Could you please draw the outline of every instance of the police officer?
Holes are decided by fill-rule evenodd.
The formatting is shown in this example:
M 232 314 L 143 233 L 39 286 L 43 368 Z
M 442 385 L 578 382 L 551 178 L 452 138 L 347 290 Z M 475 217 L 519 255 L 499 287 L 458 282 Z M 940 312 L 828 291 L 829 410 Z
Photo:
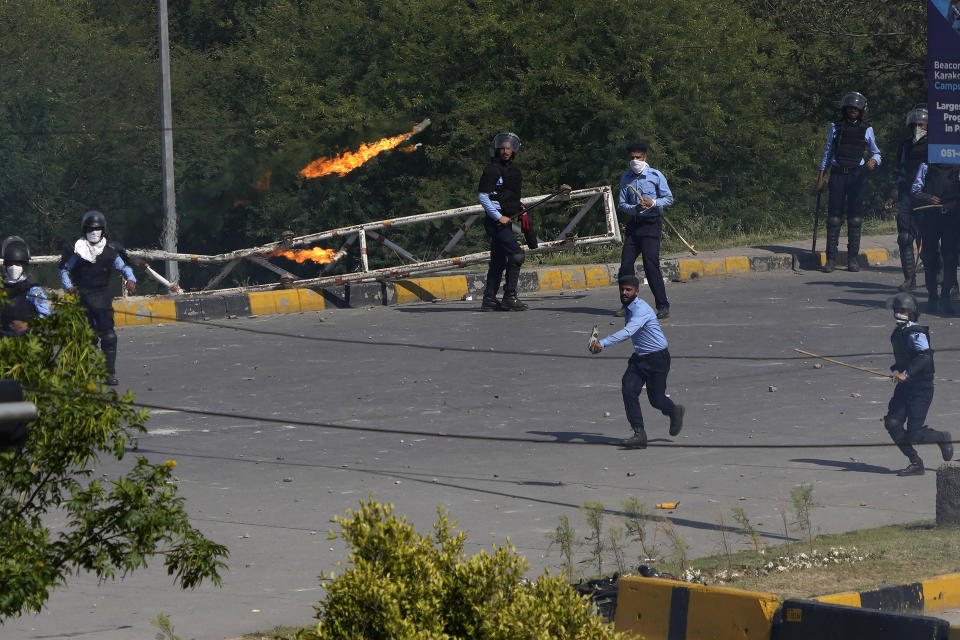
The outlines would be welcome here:
M 835 269 L 838 252 L 839 236 L 846 208 L 848 239 L 848 271 L 860 270 L 858 260 L 863 211 L 863 198 L 866 179 L 866 170 L 874 170 L 881 163 L 881 156 L 873 129 L 863 120 L 867 103 L 865 96 L 857 92 L 849 92 L 843 96 L 840 105 L 842 116 L 830 125 L 815 187 L 817 193 L 823 189 L 825 169 L 830 166 L 826 260 L 823 271 L 829 273 Z M 865 149 L 870 151 L 870 159 L 865 162 L 863 156 Z
M 922 212 L 920 226 L 922 241 L 921 257 L 924 263 L 926 288 L 928 293 L 928 312 L 940 311 L 947 316 L 954 313 L 950 292 L 957 285 L 958 249 L 960 242 L 960 207 L 957 202 L 960 197 L 960 165 L 934 163 L 929 165 L 921 162 L 912 186 L 915 212 Z M 943 264 L 943 273 L 940 294 L 937 288 L 938 257 Z
M 634 434 L 622 442 L 626 448 L 644 449 L 648 445 L 642 413 L 639 404 L 639 396 L 646 385 L 648 399 L 653 407 L 670 418 L 669 435 L 676 436 L 682 428 L 685 410 L 683 405 L 675 404 L 666 394 L 666 385 L 671 361 L 667 341 L 652 308 L 639 297 L 639 280 L 634 274 L 619 277 L 620 299 L 624 309 L 625 325 L 623 329 L 600 340 L 596 340 L 587 345 L 592 354 L 600 353 L 605 347 L 630 339 L 634 350 L 622 379 L 622 396 L 628 421 Z
M 514 163 L 521 144 L 518 136 L 510 132 L 500 132 L 493 139 L 494 155 L 481 176 L 478 189 L 478 200 L 485 212 L 484 226 L 490 241 L 490 259 L 481 311 L 523 311 L 529 308 L 517 298 L 517 291 L 520 272 L 525 256 L 513 233 L 512 225 L 513 219 L 525 215 L 521 201 L 522 173 Z M 497 295 L 504 272 L 506 271 L 503 300 L 498 300 Z
M 916 258 L 914 250 L 914 241 L 920 238 L 919 221 L 920 215 L 913 213 L 912 184 L 921 163 L 926 162 L 928 146 L 927 134 L 928 120 L 928 109 L 924 102 L 913 107 L 906 116 L 907 135 L 901 142 L 897 156 L 897 169 L 896 180 L 888 198 L 884 203 L 886 210 L 891 208 L 897 203 L 896 219 L 898 234 L 897 241 L 899 248 L 904 281 L 899 287 L 899 291 L 911 291 L 916 285 Z
M 924 424 L 933 397 L 934 387 L 934 372 L 933 351 L 930 347 L 929 327 L 916 325 L 919 315 L 917 302 L 911 293 L 898 293 L 891 302 L 897 326 L 891 335 L 895 361 L 890 368 L 894 373 L 892 379 L 896 386 L 884 420 L 884 426 L 902 453 L 908 457 L 909 465 L 896 473 L 900 476 L 924 475 L 924 465 L 912 444 L 923 443 L 938 443 L 944 462 L 953 458 L 952 435 L 948 432 L 934 430 Z
M 50 313 L 46 295 L 42 288 L 31 281 L 25 273 L 30 260 L 29 247 L 23 239 L 17 236 L 10 236 L 2 243 L 3 275 L 3 285 L 6 294 L 0 314 L 0 329 L 5 336 L 23 336 L 29 328 L 29 323 L 33 316 L 47 317 Z
M 79 295 L 80 304 L 86 308 L 87 319 L 98 339 L 105 357 L 108 376 L 105 382 L 109 385 L 118 385 L 115 368 L 117 353 L 117 338 L 114 328 L 114 320 L 111 295 L 108 288 L 110 275 L 113 270 L 120 271 L 125 279 L 124 286 L 131 294 L 135 289 L 136 281 L 122 246 L 106 238 L 106 218 L 100 211 L 92 210 L 84 214 L 81 224 L 83 236 L 62 256 L 60 268 L 61 283 L 68 293 Z
M 627 160 L 629 168 L 621 176 L 619 192 L 619 210 L 629 216 L 621 253 L 621 262 L 618 277 L 634 275 L 636 257 L 641 254 L 645 275 L 654 298 L 657 319 L 668 318 L 670 306 L 663 281 L 659 258 L 663 209 L 672 205 L 674 200 L 666 179 L 662 173 L 647 164 L 647 146 L 645 142 L 636 142 L 627 147 Z

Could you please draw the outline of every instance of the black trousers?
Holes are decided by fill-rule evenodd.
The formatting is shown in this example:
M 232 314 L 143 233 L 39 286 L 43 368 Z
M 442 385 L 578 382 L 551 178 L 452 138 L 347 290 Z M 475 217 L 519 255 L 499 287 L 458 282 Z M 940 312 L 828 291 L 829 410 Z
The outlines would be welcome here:
M 115 325 L 112 304 L 112 297 L 107 288 L 100 289 L 80 290 L 79 303 L 85 308 L 88 321 L 95 334 L 100 335 L 114 330 Z
M 839 237 L 844 215 L 846 215 L 848 239 L 848 260 L 855 260 L 859 252 L 863 212 L 863 201 L 867 172 L 864 167 L 855 168 L 849 173 L 842 173 L 842 169 L 834 167 L 830 171 L 829 183 L 828 214 L 826 223 L 827 237 L 826 258 L 832 260 L 837 260 Z
M 494 221 L 490 217 L 485 217 L 484 226 L 490 241 L 490 258 L 486 280 L 485 291 L 485 297 L 496 297 L 505 269 L 508 273 L 504 285 L 504 294 L 516 296 L 520 267 L 523 261 L 523 251 L 516 239 L 510 224 L 504 225 Z
M 925 421 L 934 393 L 934 381 L 907 381 L 896 385 L 893 396 L 888 404 L 888 412 L 884 422 L 888 431 L 900 450 L 912 462 L 920 462 L 920 458 L 912 444 L 931 443 L 938 443 L 947 439 L 947 433 L 935 430 L 925 425 Z
M 943 296 L 949 296 L 950 289 L 957 285 L 958 249 L 960 242 L 960 212 L 955 210 L 943 215 L 936 210 L 924 212 L 920 225 L 922 241 L 921 257 L 924 263 L 926 287 L 930 298 L 938 298 L 937 279 L 938 264 L 942 261 L 943 275 L 941 290 Z
M 660 236 L 641 235 L 631 231 L 629 226 L 625 233 L 622 249 L 619 276 L 636 274 L 635 262 L 638 256 L 642 256 L 643 270 L 654 298 L 657 310 L 669 306 L 660 265 Z
M 665 349 L 645 356 L 634 355 L 629 359 L 627 368 L 622 379 L 622 393 L 626 415 L 629 423 L 634 429 L 645 426 L 639 403 L 639 398 L 645 384 L 647 389 L 647 396 L 651 405 L 665 415 L 672 415 L 675 405 L 671 399 L 666 396 L 666 384 L 671 362 L 669 351 Z

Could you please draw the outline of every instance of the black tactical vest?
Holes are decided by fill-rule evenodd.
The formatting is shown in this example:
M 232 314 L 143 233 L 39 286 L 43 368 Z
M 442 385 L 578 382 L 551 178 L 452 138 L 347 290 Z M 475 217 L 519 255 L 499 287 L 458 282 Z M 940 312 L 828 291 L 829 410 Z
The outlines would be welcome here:
M 915 375 L 911 375 L 910 380 L 917 381 L 933 381 L 935 372 L 932 358 L 933 350 L 929 348 L 925 351 L 914 351 L 909 349 L 909 339 L 912 334 L 921 333 L 927 338 L 928 346 L 930 343 L 929 330 L 928 326 L 913 325 L 909 326 L 897 326 L 891 335 L 891 341 L 893 348 L 897 371 L 906 371 L 918 355 L 927 354 L 931 356 L 930 365 L 923 371 Z
M 960 174 L 960 165 L 953 165 L 947 164 L 935 163 L 928 166 L 927 173 L 925 178 L 923 192 L 928 194 L 937 196 L 943 201 L 956 200 L 960 194 L 960 181 L 958 181 L 958 174 Z
M 4 288 L 7 296 L 2 300 L 3 306 L 0 319 L 3 329 L 7 329 L 13 320 L 29 321 L 36 314 L 36 309 L 27 296 L 28 292 L 35 284 L 26 279 L 11 284 L 4 282 Z
M 488 172 L 492 169 L 498 172 L 502 182 L 490 198 L 500 203 L 501 207 L 501 215 L 512 217 L 521 214 L 521 199 L 522 177 L 521 171 L 512 162 L 505 164 L 498 159 L 494 158 L 488 168 Z
M 865 135 L 869 126 L 861 120 L 852 123 L 844 119 L 835 123 L 834 152 L 834 157 L 841 168 L 852 168 L 860 165 L 866 145 Z
M 70 272 L 71 279 L 76 287 L 81 290 L 102 289 L 108 287 L 111 273 L 114 269 L 115 260 L 122 250 L 115 244 L 108 241 L 105 248 L 93 263 L 78 257 L 73 268 Z
M 928 152 L 928 140 L 926 135 L 919 142 L 913 143 L 912 139 L 903 142 L 903 153 L 904 161 L 901 167 L 901 173 L 908 182 L 908 185 L 913 182 L 919 168 L 920 164 L 927 162 Z

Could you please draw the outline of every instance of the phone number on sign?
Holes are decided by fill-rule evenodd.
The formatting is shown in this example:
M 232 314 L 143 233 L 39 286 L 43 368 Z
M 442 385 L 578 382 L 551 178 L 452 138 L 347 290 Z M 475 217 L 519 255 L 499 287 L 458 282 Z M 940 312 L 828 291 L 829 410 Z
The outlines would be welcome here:
M 960 149 L 950 148 L 944 148 L 940 150 L 940 154 L 941 158 L 960 158 Z

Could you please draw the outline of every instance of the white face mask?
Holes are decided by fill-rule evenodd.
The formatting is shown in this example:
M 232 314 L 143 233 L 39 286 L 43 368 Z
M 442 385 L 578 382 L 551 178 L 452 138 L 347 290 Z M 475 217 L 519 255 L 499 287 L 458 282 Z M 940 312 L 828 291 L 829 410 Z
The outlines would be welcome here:
M 916 143 L 927 134 L 927 131 L 918 127 L 914 127 L 913 143 Z
M 19 280 L 23 273 L 23 267 L 17 264 L 6 266 L 7 279 L 10 281 L 15 281 Z
M 629 163 L 630 168 L 634 173 L 638 175 L 642 173 L 649 165 L 644 161 L 636 159 L 631 159 Z
M 909 320 L 909 314 L 897 313 L 895 312 L 894 316 L 897 324 L 902 325 L 906 324 Z
M 93 230 L 85 233 L 85 238 L 89 243 L 94 244 L 98 243 L 101 239 L 103 235 L 103 231 L 98 229 L 99 230 Z

